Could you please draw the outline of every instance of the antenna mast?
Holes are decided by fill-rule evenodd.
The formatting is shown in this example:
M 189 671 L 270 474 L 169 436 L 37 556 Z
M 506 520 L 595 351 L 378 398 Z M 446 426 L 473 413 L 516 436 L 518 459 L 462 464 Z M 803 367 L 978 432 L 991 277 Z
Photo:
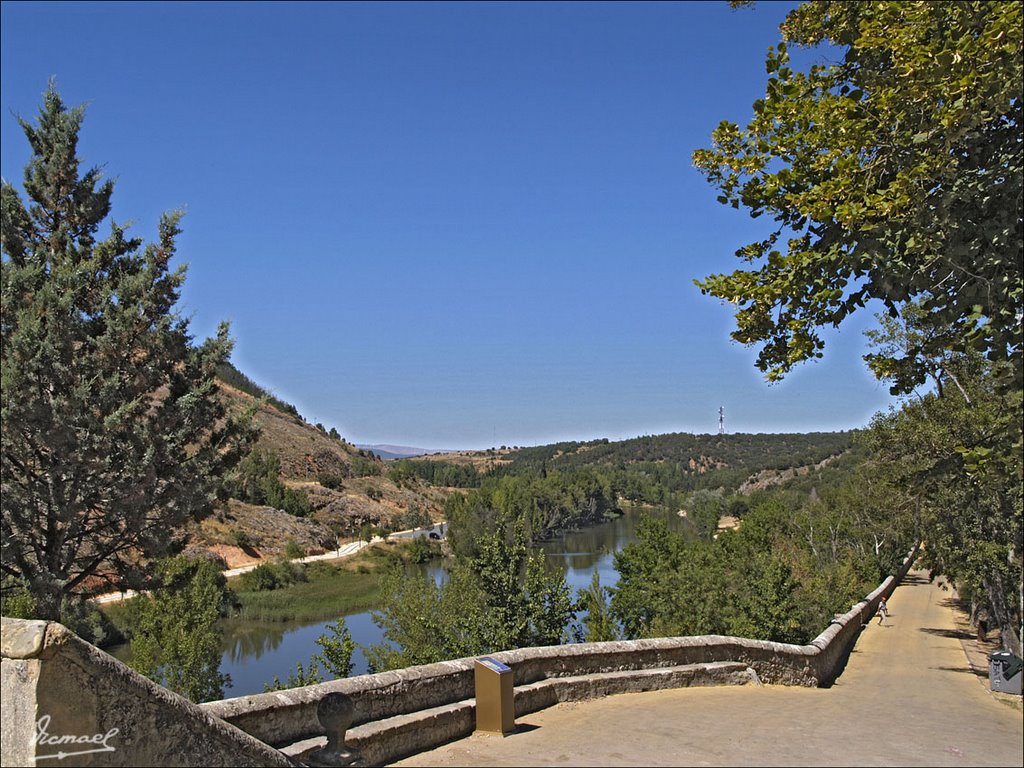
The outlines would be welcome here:
M 719 408 L 719 429 L 718 434 L 723 435 L 725 431 L 724 428 L 724 406 Z

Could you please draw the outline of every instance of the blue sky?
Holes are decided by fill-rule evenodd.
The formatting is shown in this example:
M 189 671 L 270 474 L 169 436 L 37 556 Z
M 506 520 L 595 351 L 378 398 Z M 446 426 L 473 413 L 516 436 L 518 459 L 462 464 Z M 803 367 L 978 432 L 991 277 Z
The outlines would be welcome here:
M 82 160 L 117 178 L 113 217 L 151 241 L 161 211 L 185 209 L 179 257 L 190 269 L 181 302 L 197 338 L 211 335 L 221 319 L 231 320 L 238 368 L 352 442 L 471 448 L 684 431 L 715 432 L 720 405 L 730 432 L 788 432 L 858 428 L 893 401 L 863 366 L 865 315 L 829 334 L 825 357 L 769 387 L 753 365 L 756 352 L 730 341 L 730 308 L 700 294 L 692 279 L 738 267 L 734 249 L 764 234 L 767 224 L 720 205 L 689 159 L 721 119 L 745 122 L 765 86 L 764 55 L 791 3 L 766 3 L 733 12 L 726 3 L 44 3 L 2 3 L 1 165 L 3 177 L 19 185 L 29 149 L 13 115 L 34 118 L 50 76 L 68 103 L 89 105 L 79 147 Z

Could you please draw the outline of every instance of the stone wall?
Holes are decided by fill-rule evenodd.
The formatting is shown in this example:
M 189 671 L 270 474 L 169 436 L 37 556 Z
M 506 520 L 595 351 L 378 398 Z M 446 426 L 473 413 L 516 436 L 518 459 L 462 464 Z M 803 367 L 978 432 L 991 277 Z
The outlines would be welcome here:
M 5 766 L 29 766 L 47 758 L 55 758 L 49 764 L 85 766 L 286 766 L 295 764 L 285 755 L 156 684 L 81 639 L 58 623 L 2 618 L 0 680 L 2 685 L 3 717 L 0 721 L 0 762 Z
M 645 671 L 724 662 L 742 662 L 764 683 L 809 686 L 829 685 L 837 677 L 863 625 L 875 614 L 880 597 L 889 595 L 910 568 L 918 552 L 916 547 L 908 555 L 897 574 L 889 578 L 842 616 L 837 616 L 825 630 L 808 645 L 801 646 L 725 636 L 674 637 L 527 648 L 490 654 L 514 670 L 517 715 L 532 711 L 520 697 L 526 687 L 543 680 L 634 672 L 638 676 Z M 315 713 L 317 704 L 326 693 L 341 692 L 351 697 L 355 708 L 354 726 L 406 715 L 449 708 L 474 697 L 473 657 L 376 674 L 353 677 L 310 686 L 201 704 L 204 709 L 265 742 L 281 746 L 318 736 L 321 732 Z M 454 734 L 448 729 L 438 729 L 438 743 L 470 733 L 466 725 L 458 725 Z M 534 697 L 538 709 L 551 704 L 550 698 Z

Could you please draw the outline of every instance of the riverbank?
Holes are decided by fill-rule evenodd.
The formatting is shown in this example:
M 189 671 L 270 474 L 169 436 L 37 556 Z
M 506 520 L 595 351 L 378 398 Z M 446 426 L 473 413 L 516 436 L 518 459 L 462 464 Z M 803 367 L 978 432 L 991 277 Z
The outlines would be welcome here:
M 411 562 L 414 547 L 423 547 L 410 541 L 379 541 L 345 557 L 331 559 L 331 553 L 303 562 L 297 561 L 259 564 L 273 568 L 290 567 L 299 569 L 297 579 L 272 590 L 246 590 L 246 575 L 257 567 L 238 569 L 227 578 L 228 586 L 235 595 L 237 609 L 224 621 L 231 623 L 251 622 L 272 623 L 314 622 L 337 618 L 342 615 L 378 609 L 380 605 L 380 574 L 390 568 Z M 126 638 L 130 635 L 130 615 L 128 603 L 118 601 L 97 606 Z
M 351 557 L 340 561 L 324 561 L 303 565 L 305 579 L 271 590 L 246 590 L 244 577 L 229 580 L 229 587 L 234 591 L 238 601 L 238 608 L 231 618 L 238 621 L 281 622 L 311 622 L 336 618 L 343 614 L 378 609 L 380 602 L 380 574 L 389 569 L 412 561 L 414 543 L 402 541 L 385 541 L 376 543 Z

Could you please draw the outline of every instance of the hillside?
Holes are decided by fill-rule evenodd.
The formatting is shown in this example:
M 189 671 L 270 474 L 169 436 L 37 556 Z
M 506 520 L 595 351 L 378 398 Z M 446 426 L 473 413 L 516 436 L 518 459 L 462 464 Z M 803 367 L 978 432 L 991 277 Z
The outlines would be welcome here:
M 399 529 L 420 510 L 433 520 L 442 519 L 445 500 L 454 488 L 477 488 L 484 477 L 540 478 L 557 497 L 567 494 L 567 509 L 589 493 L 605 487 L 599 508 L 614 507 L 617 498 L 637 503 L 680 504 L 676 495 L 707 487 L 742 493 L 818 473 L 835 457 L 850 451 L 854 433 L 693 435 L 681 432 L 616 441 L 564 442 L 542 446 L 442 453 L 385 462 L 368 449 L 350 444 L 335 431 L 308 424 L 293 406 L 275 398 L 230 365 L 222 372 L 221 391 L 236 409 L 253 408 L 261 430 L 253 455 L 273 456 L 273 463 L 260 464 L 261 471 L 273 473 L 283 502 L 255 503 L 242 486 L 235 487 L 236 496 L 191 531 L 192 546 L 215 552 L 232 565 L 281 554 L 292 542 L 307 553 L 333 548 L 339 539 L 365 535 L 369 528 Z M 288 506 L 287 493 L 303 498 L 297 509 Z M 575 519 L 567 512 L 560 517 Z
M 338 538 L 354 538 L 369 527 L 402 528 L 408 509 L 416 507 L 433 519 L 440 519 L 446 493 L 414 478 L 404 478 L 399 485 L 388 477 L 387 465 L 373 455 L 304 421 L 294 407 L 270 396 L 233 367 L 219 382 L 221 393 L 236 410 L 255 406 L 255 420 L 261 431 L 253 450 L 276 456 L 280 463 L 279 479 L 286 488 L 301 491 L 309 500 L 312 512 L 302 518 L 265 505 L 245 503 L 234 498 L 218 507 L 214 514 L 189 530 L 189 548 L 210 550 L 232 565 L 281 554 L 291 540 L 310 553 L 336 547 Z
M 605 439 L 587 442 L 567 442 L 512 451 L 506 458 L 511 459 L 511 468 L 545 465 L 550 468 L 592 465 L 624 465 L 647 462 L 669 462 L 684 465 L 694 472 L 701 473 L 714 469 L 748 469 L 752 472 L 767 469 L 781 469 L 818 463 L 826 458 L 844 452 L 852 445 L 853 432 L 812 433 L 746 434 L 707 434 L 673 433 L 640 437 L 614 442 Z
M 678 433 L 639 437 L 621 441 L 564 442 L 534 447 L 479 451 L 468 451 L 419 457 L 410 461 L 474 468 L 480 475 L 523 475 L 552 471 L 571 471 L 587 468 L 606 470 L 633 476 L 642 475 L 678 490 L 702 487 L 722 486 L 732 490 L 747 490 L 781 482 L 789 477 L 806 474 L 812 467 L 819 467 L 850 450 L 853 443 L 853 432 L 830 433 L 701 435 Z

